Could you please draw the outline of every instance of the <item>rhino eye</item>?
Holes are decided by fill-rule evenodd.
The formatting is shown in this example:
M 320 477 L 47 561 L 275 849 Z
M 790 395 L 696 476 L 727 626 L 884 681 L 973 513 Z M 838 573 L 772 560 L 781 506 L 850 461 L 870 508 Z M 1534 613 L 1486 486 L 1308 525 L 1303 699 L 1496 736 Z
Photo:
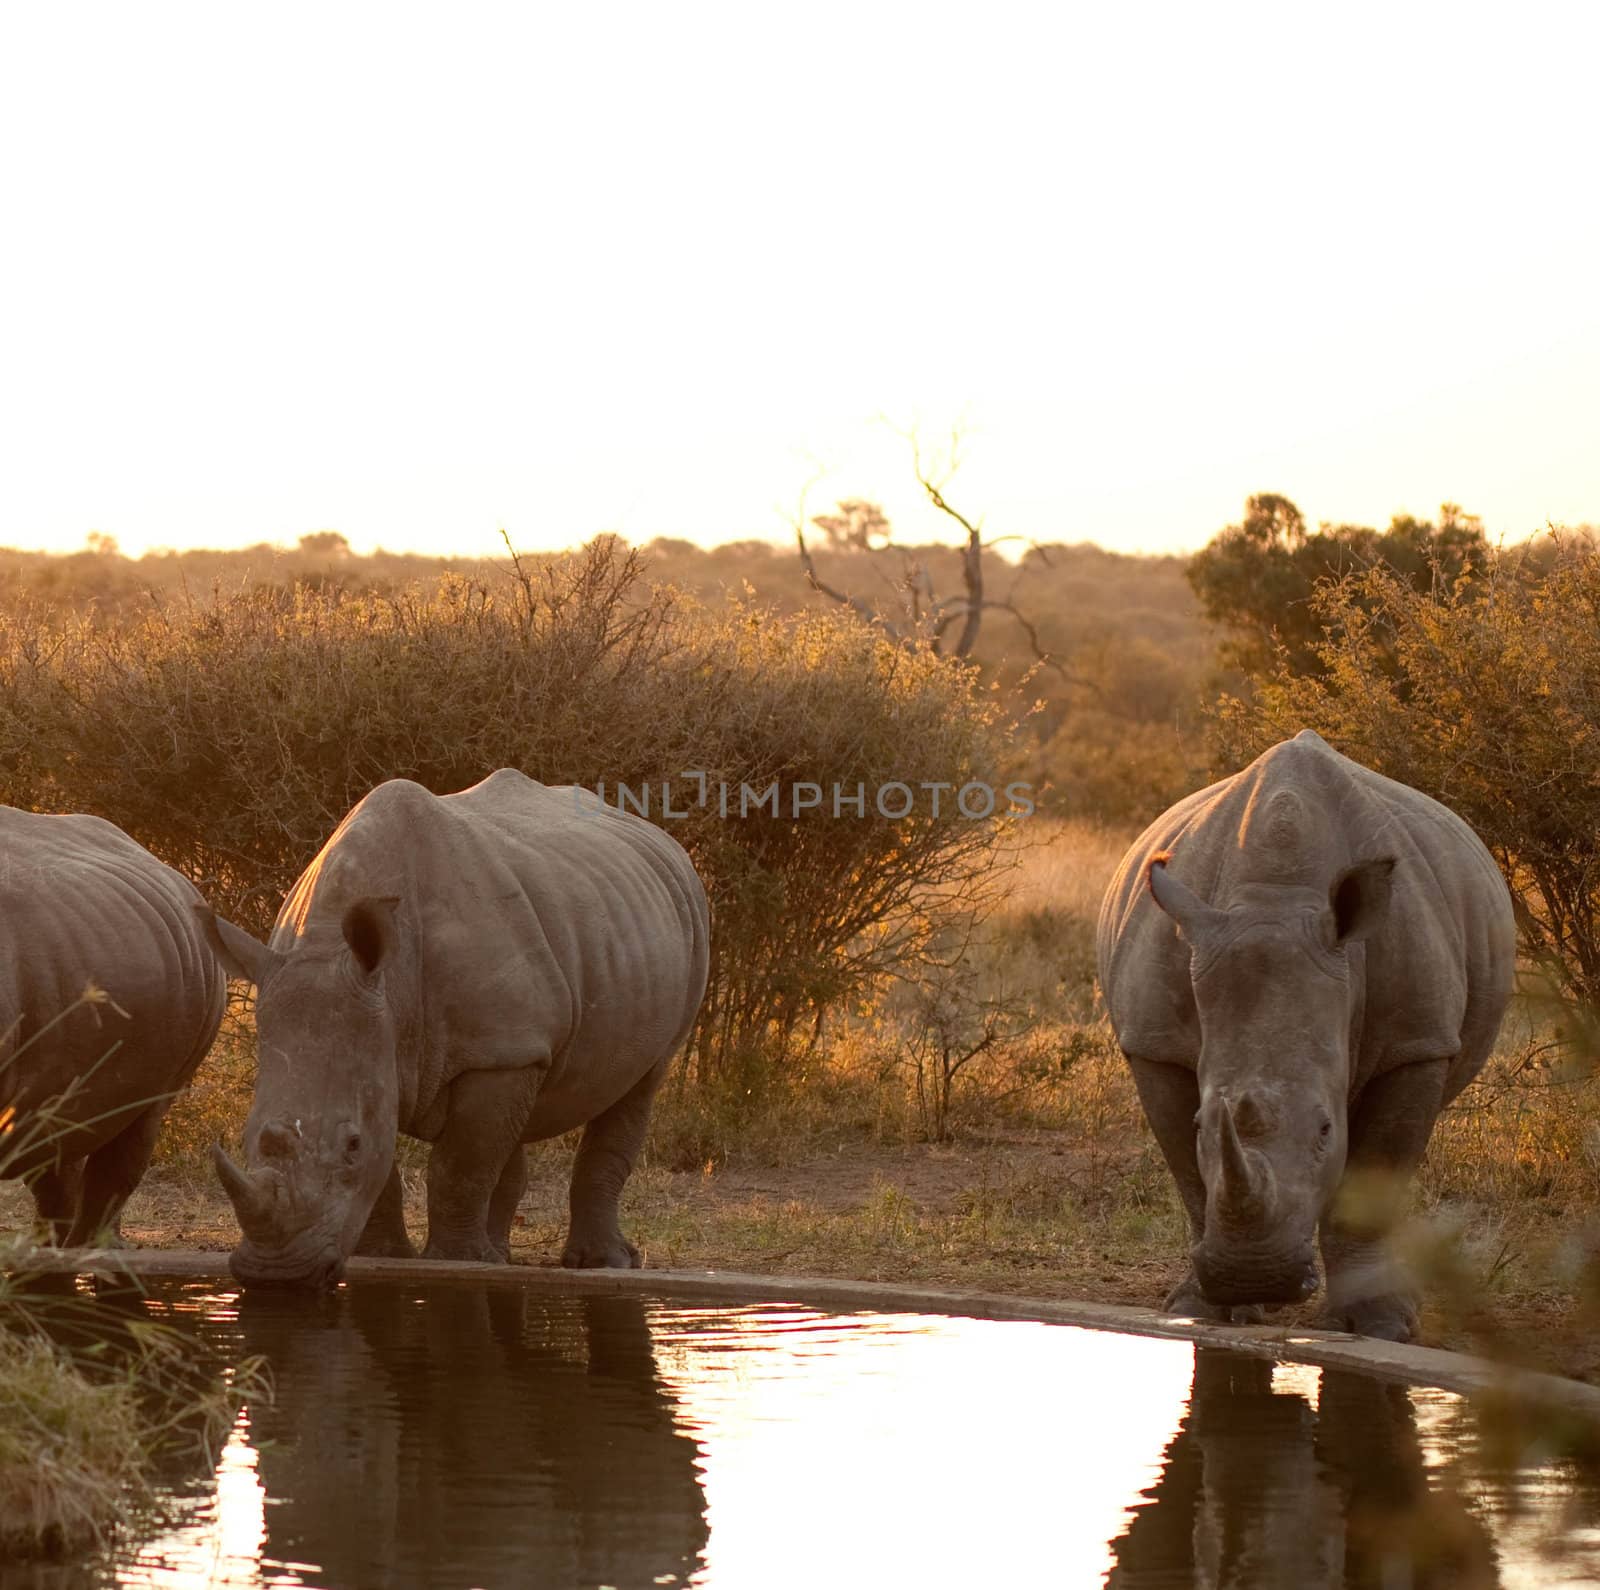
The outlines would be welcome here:
M 362 1140 L 359 1134 L 352 1132 L 347 1136 L 344 1146 L 344 1150 L 347 1156 L 353 1156 L 359 1152 Z
M 1331 1138 L 1332 1130 L 1332 1122 L 1329 1120 L 1324 1120 L 1319 1127 L 1319 1139 L 1325 1143 Z

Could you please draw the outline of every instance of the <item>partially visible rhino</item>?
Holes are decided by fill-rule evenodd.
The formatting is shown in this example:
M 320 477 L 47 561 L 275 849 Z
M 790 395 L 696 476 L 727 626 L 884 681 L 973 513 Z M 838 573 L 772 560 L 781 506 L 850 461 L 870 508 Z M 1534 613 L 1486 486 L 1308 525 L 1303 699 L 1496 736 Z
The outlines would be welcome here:
M 94 816 L 41 814 L 0 807 L 0 1177 L 29 1179 L 40 1218 L 57 1242 L 80 1246 L 104 1237 L 114 1242 L 122 1208 L 147 1168 L 170 1099 L 185 1085 L 213 1042 L 224 1007 L 227 981 L 195 913 L 203 897 L 183 876 L 164 865 L 112 824 Z M 104 998 L 83 999 L 91 987 Z
M 526 1175 L 523 1143 L 586 1127 L 572 1176 L 566 1266 L 630 1267 L 641 1261 L 618 1227 L 618 1198 L 645 1136 L 651 1102 L 695 1020 L 707 980 L 709 924 L 706 896 L 686 852 L 663 831 L 568 787 L 550 788 L 505 768 L 464 792 L 441 797 L 406 779 L 380 784 L 350 812 L 290 892 L 266 947 L 221 918 L 207 919 L 226 964 L 257 985 L 258 1082 L 244 1137 L 244 1170 L 217 1148 L 213 1156 L 242 1228 L 231 1266 L 241 1282 L 334 1285 L 350 1253 L 410 1255 L 395 1155 L 397 1131 L 430 1142 L 427 1258 L 503 1262 Z
M 1232 776 L 1177 803 L 1132 845 L 1105 895 L 1098 924 L 1098 970 L 1112 1025 L 1189 1215 L 1192 1270 L 1167 1299 L 1168 1309 L 1210 1318 L 1255 1317 L 1255 1305 L 1304 1300 L 1318 1285 L 1313 1245 L 1320 1234 L 1329 1325 L 1404 1341 L 1416 1326 L 1411 1290 L 1386 1257 L 1374 1190 L 1385 1177 L 1409 1174 L 1421 1158 L 1438 1113 L 1483 1067 L 1513 987 L 1515 940 L 1510 894 L 1491 856 L 1464 822 L 1435 800 L 1351 762 L 1307 730 Z

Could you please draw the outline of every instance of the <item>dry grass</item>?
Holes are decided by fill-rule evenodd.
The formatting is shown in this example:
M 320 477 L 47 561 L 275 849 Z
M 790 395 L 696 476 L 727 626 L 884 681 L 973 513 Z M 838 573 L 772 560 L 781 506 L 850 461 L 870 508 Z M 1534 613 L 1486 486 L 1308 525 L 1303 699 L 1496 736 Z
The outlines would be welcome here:
M 1016 853 L 1021 864 L 1009 884 L 1004 914 L 1017 919 L 1041 912 L 1092 926 L 1098 913 L 1100 901 L 1113 872 L 1134 836 L 1132 829 L 1079 819 L 1039 818 L 1017 828 Z
M 254 1365 L 239 1365 L 230 1388 L 219 1363 L 207 1362 L 181 1336 L 134 1310 L 101 1307 L 99 1295 L 83 1297 L 66 1277 L 31 1275 L 33 1205 L 22 1180 L 12 1179 L 0 1209 L 0 1222 L 13 1228 L 0 1236 L 0 1564 L 8 1558 L 63 1555 L 102 1542 L 115 1528 L 152 1509 L 152 1465 L 172 1451 L 180 1431 L 196 1438 L 192 1448 L 207 1456 L 232 1417 L 236 1394 L 259 1387 Z M 75 1118 L 69 1093 L 0 1130 L 0 1178 L 28 1173 L 37 1155 L 68 1144 Z M 8 1061 L 26 1065 L 38 1032 L 19 1045 Z
M 0 1331 L 0 1558 L 64 1552 L 96 1540 L 124 1508 L 128 1495 L 139 1491 L 144 1468 L 143 1433 L 136 1388 L 124 1378 L 98 1384 L 91 1382 L 47 1340 Z
M 152 1317 L 139 1293 L 126 1290 L 85 1294 L 59 1276 L 29 1275 L 26 1236 L 0 1242 L 0 1581 L 6 1559 L 71 1554 L 105 1542 L 118 1531 L 159 1516 L 158 1483 L 179 1474 L 208 1473 L 242 1399 L 271 1395 L 262 1366 L 252 1359 L 228 1365 L 197 1346 L 168 1319 Z M 14 1186 L 9 1189 L 13 1211 L 26 1202 Z

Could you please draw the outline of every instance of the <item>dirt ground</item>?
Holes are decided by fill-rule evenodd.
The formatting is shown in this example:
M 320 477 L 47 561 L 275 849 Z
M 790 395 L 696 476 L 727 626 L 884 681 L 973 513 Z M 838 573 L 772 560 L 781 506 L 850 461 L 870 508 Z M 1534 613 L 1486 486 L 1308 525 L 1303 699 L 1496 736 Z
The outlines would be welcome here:
M 1163 1172 L 1153 1177 L 1148 1149 L 1124 1152 L 1121 1164 L 1087 1163 L 1062 1132 L 998 1131 L 956 1144 L 888 1144 L 849 1140 L 792 1161 L 684 1173 L 646 1165 L 635 1174 L 624 1200 L 624 1225 L 651 1267 L 819 1275 L 1060 1299 L 1157 1306 L 1183 1271 L 1183 1230 Z M 1427 1344 L 1502 1356 L 1600 1383 L 1600 1337 L 1567 1295 L 1516 1289 L 1469 1303 L 1429 1296 L 1420 1339 Z M 135 1194 L 122 1223 L 130 1246 L 225 1250 L 237 1239 L 232 1213 L 215 1182 L 151 1179 Z M 553 1144 L 530 1154 L 530 1187 L 513 1231 L 513 1261 L 555 1266 L 564 1236 L 568 1156 Z M 20 1187 L 0 1185 L 0 1231 L 25 1224 L 29 1207 Z M 420 1170 L 405 1171 L 409 1222 L 415 1239 L 426 1230 L 425 1200 Z M 1315 1301 L 1274 1316 L 1285 1323 L 1313 1324 Z M 1098 1213 L 1084 1191 L 1109 1181 L 1117 1188 Z

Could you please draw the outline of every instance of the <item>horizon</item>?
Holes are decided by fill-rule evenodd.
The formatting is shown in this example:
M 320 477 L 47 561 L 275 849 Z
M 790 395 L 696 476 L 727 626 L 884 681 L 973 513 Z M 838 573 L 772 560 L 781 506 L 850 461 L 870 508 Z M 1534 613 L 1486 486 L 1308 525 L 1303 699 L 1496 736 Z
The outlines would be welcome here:
M 354 560 L 388 557 L 495 563 L 513 556 L 573 555 L 588 543 L 579 541 L 536 547 L 522 546 L 497 538 L 496 547 L 481 551 L 406 549 L 377 542 L 360 548 L 333 527 L 320 527 L 289 540 L 264 539 L 233 545 L 200 543 L 190 546 L 153 545 L 135 550 L 121 545 L 117 538 L 93 530 L 79 546 L 31 547 L 0 543 L 0 555 L 55 558 L 110 555 L 133 563 L 182 556 L 207 557 L 347 555 Z M 1056 553 L 1089 550 L 1120 558 L 1190 560 L 1201 548 L 1118 548 L 1091 537 L 1018 543 L 1015 539 L 996 545 L 985 545 L 985 555 L 1014 565 L 1036 546 Z M 667 533 L 636 540 L 616 531 L 600 530 L 588 539 L 614 535 L 628 548 L 648 554 L 660 543 L 678 543 L 707 556 L 736 549 L 760 547 L 777 558 L 796 557 L 794 536 L 734 536 L 715 542 Z M 831 547 L 814 529 L 807 542 L 814 557 L 824 560 L 874 556 L 872 550 Z M 957 540 L 913 539 L 896 536 L 891 545 L 902 552 L 960 552 Z M 1540 527 L 1522 536 L 1495 537 L 1484 528 L 1491 541 L 1513 546 L 1550 530 L 1600 533 L 1600 525 L 1584 522 Z M 341 549 L 307 548 L 301 543 L 332 534 L 345 543 Z M 1308 531 L 1355 527 L 1347 521 L 1313 521 L 1307 518 Z M 1384 532 L 1397 514 L 1381 523 L 1364 527 Z M 1431 515 L 1415 515 L 1420 521 L 1437 523 L 1438 509 Z M 795 575 L 803 580 L 803 567 L 796 558 Z
M 602 17 L 490 5 L 439 24 L 425 12 L 284 6 L 266 22 L 189 3 L 147 15 L 93 3 L 84 10 L 11 12 L 0 27 L 0 134 L 26 155 L 1 180 L 14 237 L 0 401 L 0 544 L 70 553 L 99 533 L 126 550 L 232 548 L 335 529 L 356 549 L 493 558 L 505 533 L 530 552 L 593 538 L 785 541 L 793 524 L 850 497 L 878 501 L 907 544 L 952 539 L 915 481 L 911 432 L 941 479 L 952 432 L 963 460 L 946 494 L 988 534 L 1149 554 L 1193 554 L 1264 490 L 1293 498 L 1308 521 L 1376 526 L 1458 502 L 1496 540 L 1600 520 L 1599 204 L 1587 171 L 1589 18 L 1577 5 L 1534 6 L 1506 27 L 1424 5 L 1352 7 L 1334 22 L 1246 4 L 1207 14 L 985 13 L 824 7 L 801 28 L 720 5 Z

